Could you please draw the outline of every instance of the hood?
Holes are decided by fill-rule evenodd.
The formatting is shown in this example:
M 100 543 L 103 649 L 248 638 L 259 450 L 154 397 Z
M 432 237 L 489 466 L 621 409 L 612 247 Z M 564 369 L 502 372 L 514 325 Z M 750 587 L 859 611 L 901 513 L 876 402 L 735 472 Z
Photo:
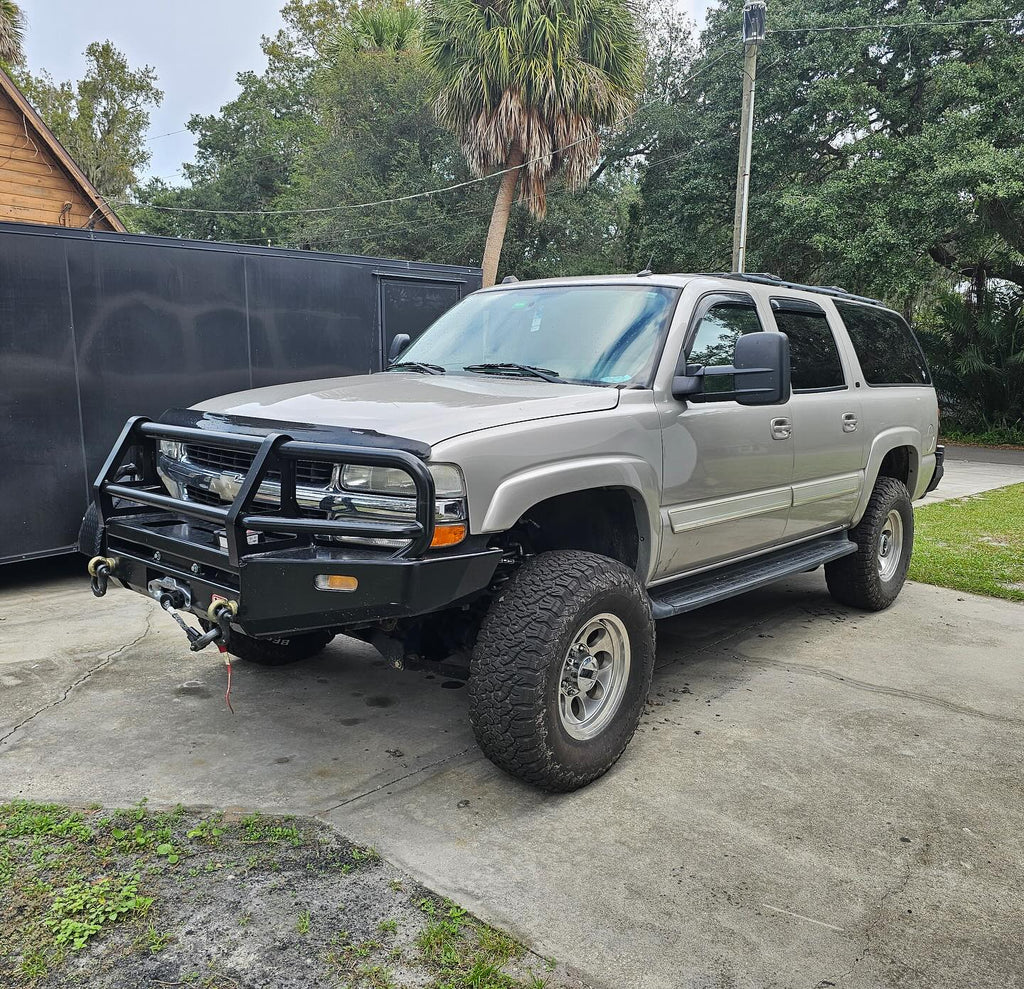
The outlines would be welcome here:
M 198 410 L 260 419 L 371 430 L 433 444 L 469 432 L 531 420 L 612 409 L 618 404 L 618 389 L 484 375 L 431 375 L 394 371 L 385 373 L 291 383 L 236 393 L 212 399 L 192 407 Z

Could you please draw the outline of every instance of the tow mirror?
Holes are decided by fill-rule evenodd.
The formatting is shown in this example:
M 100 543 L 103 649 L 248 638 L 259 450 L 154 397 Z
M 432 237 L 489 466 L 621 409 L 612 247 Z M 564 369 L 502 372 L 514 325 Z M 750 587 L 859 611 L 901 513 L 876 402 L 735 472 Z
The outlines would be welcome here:
M 757 332 L 740 336 L 737 340 L 734 355 L 734 363 L 736 378 L 735 400 L 742 405 L 771 405 L 784 403 L 790 399 L 790 359 L 788 338 L 785 333 Z
M 411 336 L 406 333 L 400 333 L 395 335 L 391 342 L 388 354 L 388 363 L 394 362 L 402 353 L 407 348 L 411 341 Z
M 730 391 L 716 391 L 712 393 L 717 399 L 731 399 L 748 406 L 782 404 L 790 399 L 790 362 L 788 337 L 784 333 L 756 332 L 742 335 L 736 340 L 733 365 L 701 367 L 687 364 L 684 373 L 673 377 L 672 394 L 677 399 L 698 399 L 705 394 L 705 381 L 708 377 L 730 375 L 734 381 L 734 389 Z

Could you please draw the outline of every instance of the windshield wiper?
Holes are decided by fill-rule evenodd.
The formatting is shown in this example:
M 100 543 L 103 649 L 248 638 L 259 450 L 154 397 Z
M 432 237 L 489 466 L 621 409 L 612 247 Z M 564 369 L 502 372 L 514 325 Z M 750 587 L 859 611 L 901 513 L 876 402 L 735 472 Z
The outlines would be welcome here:
M 428 363 L 411 361 L 399 362 L 390 364 L 386 370 L 408 370 L 428 374 L 442 374 L 446 373 L 446 369 L 439 365 Z
M 485 363 L 466 365 L 463 370 L 482 373 L 516 371 L 525 376 L 534 377 L 551 382 L 559 382 L 563 380 L 556 371 L 536 366 L 517 363 L 505 362 L 501 363 Z

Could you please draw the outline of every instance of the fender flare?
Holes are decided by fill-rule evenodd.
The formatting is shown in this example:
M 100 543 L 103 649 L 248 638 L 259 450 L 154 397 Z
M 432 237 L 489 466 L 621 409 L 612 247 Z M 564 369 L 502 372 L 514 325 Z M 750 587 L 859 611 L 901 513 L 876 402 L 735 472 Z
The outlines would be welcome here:
M 495 490 L 479 530 L 483 533 L 507 531 L 534 506 L 551 498 L 596 489 L 622 489 L 630 495 L 640 539 L 637 571 L 641 579 L 647 580 L 652 562 L 657 560 L 660 540 L 659 505 L 660 480 L 652 466 L 644 459 L 627 456 L 582 457 L 533 467 L 502 480 Z
M 884 430 L 874 437 L 868 454 L 864 477 L 864 485 L 851 524 L 855 525 L 861 520 L 869 502 L 883 459 L 890 451 L 902 447 L 910 448 L 907 485 L 911 498 L 915 497 L 916 490 L 919 486 L 921 468 L 923 439 L 921 432 L 913 427 L 902 426 Z

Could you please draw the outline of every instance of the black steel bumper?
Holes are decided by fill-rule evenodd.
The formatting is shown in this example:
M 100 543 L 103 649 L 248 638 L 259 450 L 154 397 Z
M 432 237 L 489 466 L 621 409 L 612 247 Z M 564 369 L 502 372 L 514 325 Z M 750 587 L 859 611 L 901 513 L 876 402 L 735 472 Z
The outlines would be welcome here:
M 937 488 L 944 474 L 944 445 L 937 445 L 935 452 L 935 465 L 932 477 L 926 490 L 926 495 Z
M 295 440 L 285 433 L 216 432 L 206 428 L 153 422 L 141 417 L 129 420 L 96 481 L 93 492 L 100 516 L 102 555 L 117 560 L 114 576 L 125 585 L 146 594 L 149 581 L 170 576 L 190 590 L 192 611 L 203 617 L 215 596 L 238 602 L 235 624 L 253 636 L 277 636 L 320 628 L 338 628 L 436 611 L 488 587 L 501 553 L 483 546 L 428 553 L 434 528 L 434 481 L 421 456 L 393 446 L 352 445 L 334 441 L 329 431 L 315 441 Z M 409 521 L 365 521 L 312 518 L 300 513 L 295 496 L 295 464 L 298 459 L 398 468 L 412 476 L 416 490 L 416 517 Z M 225 507 L 177 499 L 166 492 L 156 472 L 157 443 L 162 439 L 210 444 L 255 455 L 233 502 Z M 404 540 L 403 547 L 389 554 L 330 541 L 340 535 Z M 280 482 L 280 504 L 272 508 L 254 503 L 261 484 L 272 470 Z M 317 589 L 316 578 L 330 575 L 348 577 L 351 591 Z M 119 480 L 130 462 L 133 480 Z

